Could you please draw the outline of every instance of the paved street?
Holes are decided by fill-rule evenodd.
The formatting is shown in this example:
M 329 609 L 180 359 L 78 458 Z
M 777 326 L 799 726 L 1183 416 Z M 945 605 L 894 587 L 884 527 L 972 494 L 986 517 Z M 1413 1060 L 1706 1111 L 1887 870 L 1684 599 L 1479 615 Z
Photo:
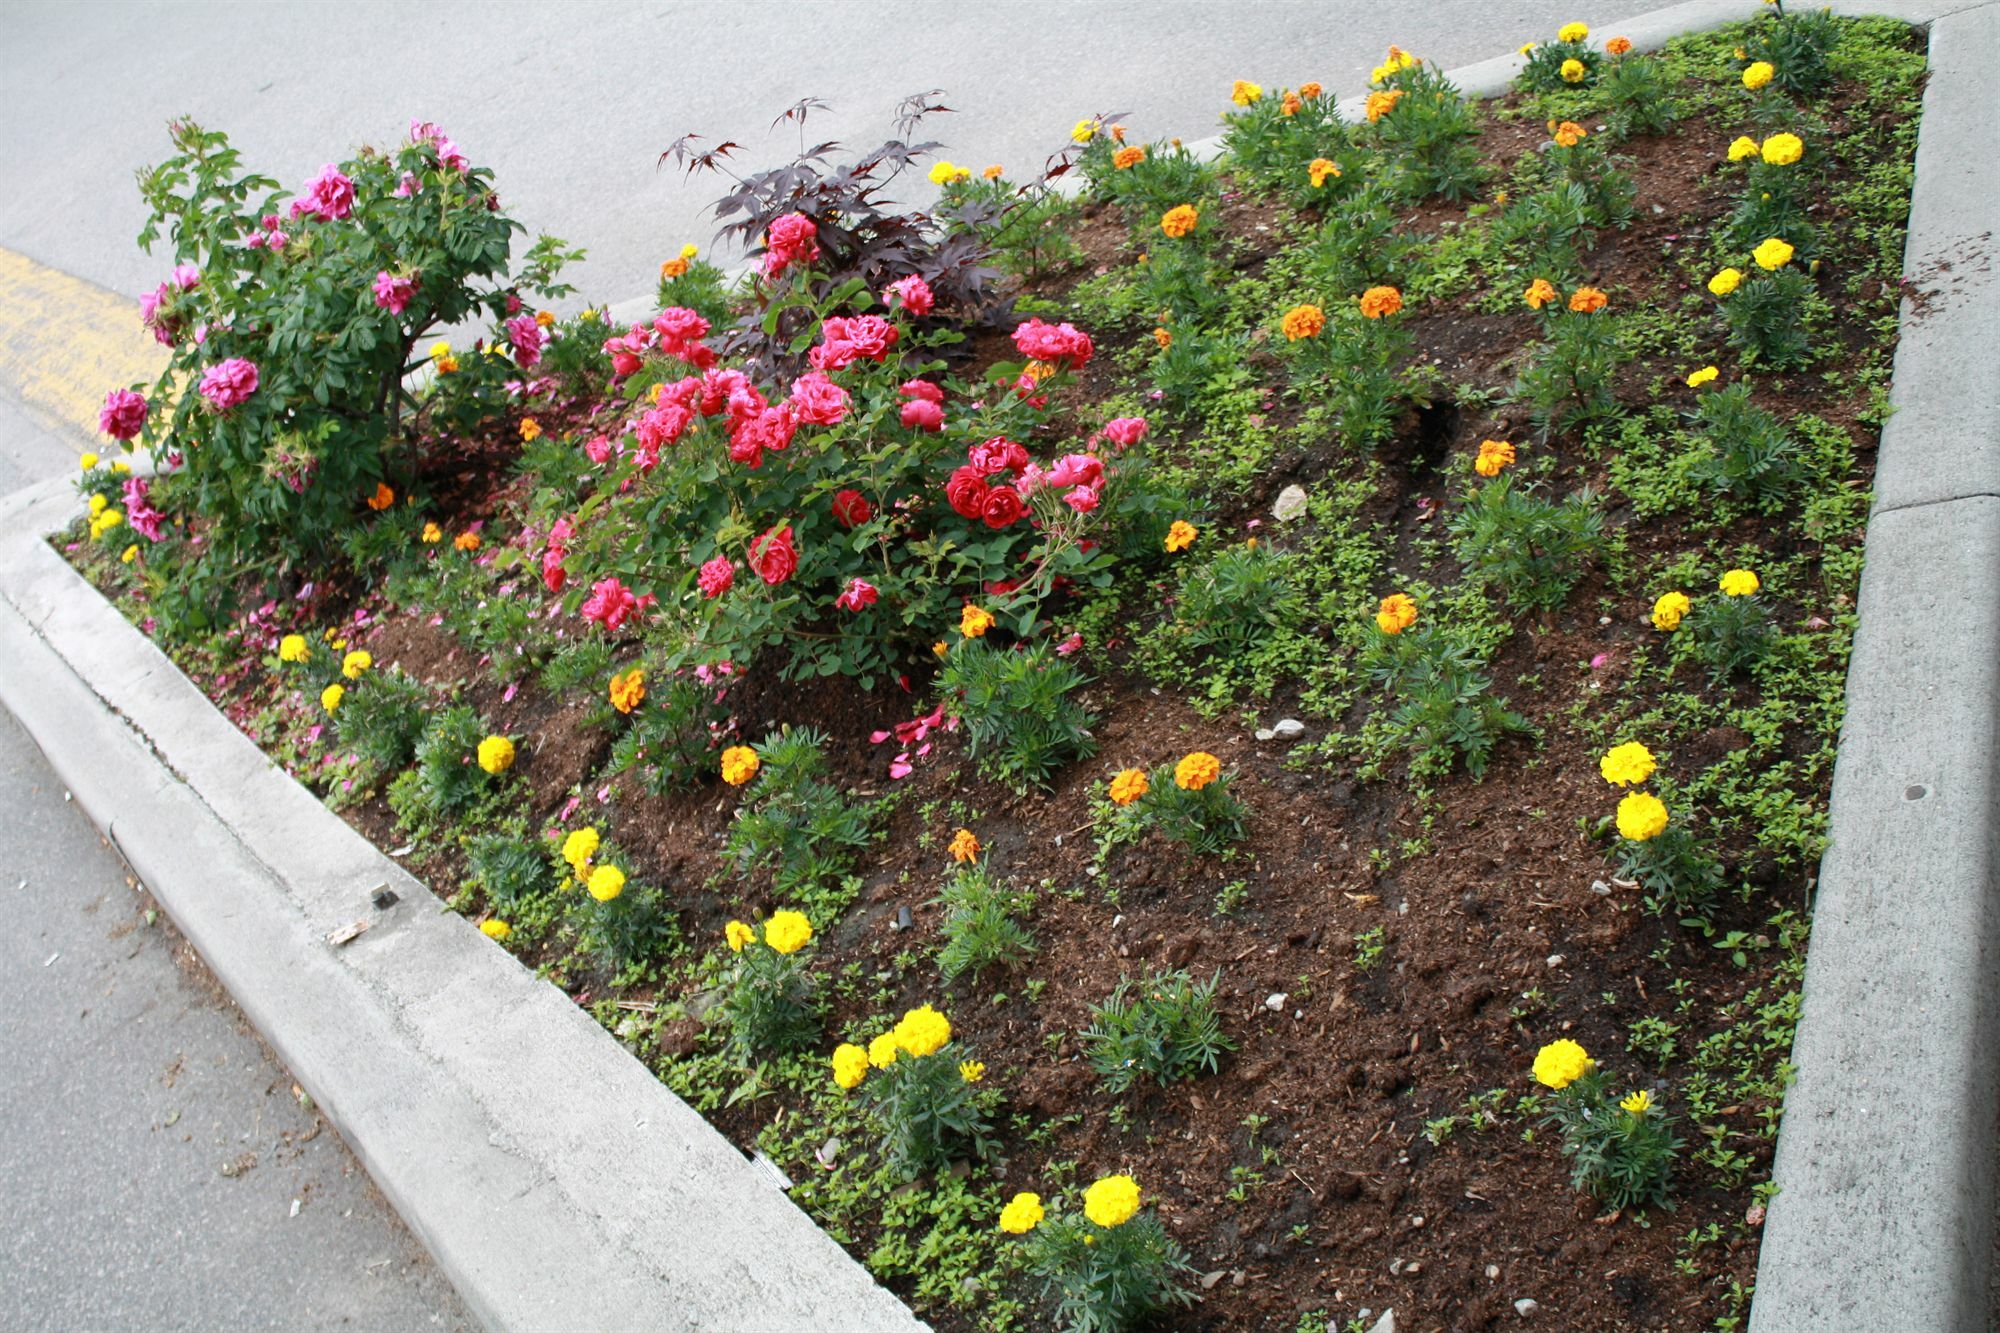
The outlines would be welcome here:
M 9 928 L 0 934 L 0 1294 L 0 1328 L 11 1330 L 455 1330 L 473 1327 L 452 1292 L 332 1130 L 297 1101 L 290 1083 L 164 917 L 146 920 L 151 902 L 61 787 L 13 716 L 0 709 L 0 897 Z
M 158 283 L 171 261 L 142 255 L 132 242 L 144 220 L 131 175 L 166 153 L 165 120 L 182 113 L 230 134 L 250 165 L 293 186 L 360 143 L 397 140 L 413 116 L 441 123 L 476 161 L 495 166 L 500 193 L 517 219 L 589 249 L 577 283 L 590 299 L 617 300 L 650 291 L 660 261 L 690 239 L 706 246 L 714 225 L 701 214 L 726 183 L 654 168 L 659 153 L 684 131 L 743 142 L 745 169 L 772 164 L 798 137 L 770 123 L 799 97 L 820 96 L 833 108 L 808 126 L 812 138 L 875 144 L 901 96 L 938 87 L 958 113 L 929 126 L 953 160 L 979 167 L 998 161 L 1020 178 L 1040 165 L 1078 117 L 1122 111 L 1138 135 L 1198 138 L 1213 132 L 1234 77 L 1275 85 L 1317 79 L 1340 96 L 1357 92 L 1392 41 L 1449 67 L 1505 52 L 1579 18 L 1610 34 L 1615 21 L 1658 6 L 1649 0 L 1436 0 L 1387 4 L 1342 0 L 896 0 L 765 0 L 434 0 L 419 6 L 382 0 L 205 0 L 10 0 L 0 41 L 0 86 L 7 88 L 9 125 L 0 135 L 0 245 L 132 296 Z M 932 188 L 920 178 L 902 198 L 928 198 Z

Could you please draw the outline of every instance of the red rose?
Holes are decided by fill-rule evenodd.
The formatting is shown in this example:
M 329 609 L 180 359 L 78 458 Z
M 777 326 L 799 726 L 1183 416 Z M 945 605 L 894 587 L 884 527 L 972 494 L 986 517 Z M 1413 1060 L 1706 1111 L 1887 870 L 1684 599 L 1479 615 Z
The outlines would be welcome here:
M 767 531 L 754 542 L 750 549 L 748 562 L 751 568 L 767 585 L 776 586 L 789 580 L 796 571 L 798 560 L 789 525 L 784 525 Z
M 946 498 L 955 512 L 966 519 L 979 519 L 984 515 L 989 487 L 984 477 L 975 466 L 962 466 L 953 472 L 945 487 Z
M 835 494 L 832 501 L 832 513 L 835 520 L 844 528 L 851 529 L 869 521 L 872 516 L 872 507 L 861 493 L 852 489 L 842 489 Z
M 1005 528 L 1020 519 L 1026 512 L 1026 507 L 1016 490 L 1010 486 L 1002 485 L 990 487 L 984 502 L 982 517 L 988 527 L 996 529 Z

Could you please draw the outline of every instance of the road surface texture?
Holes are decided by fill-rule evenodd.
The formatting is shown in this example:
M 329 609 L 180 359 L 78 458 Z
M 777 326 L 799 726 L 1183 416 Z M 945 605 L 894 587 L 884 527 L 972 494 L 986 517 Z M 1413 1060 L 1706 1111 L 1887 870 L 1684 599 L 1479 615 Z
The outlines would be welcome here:
M 0 245 L 133 297 L 163 280 L 172 258 L 140 254 L 133 242 L 144 219 L 132 173 L 167 154 L 166 120 L 184 114 L 231 135 L 248 165 L 297 189 L 317 168 L 363 144 L 397 142 L 413 117 L 439 122 L 477 162 L 494 166 L 503 202 L 533 232 L 549 232 L 590 250 L 574 281 L 590 300 L 616 301 L 651 291 L 659 264 L 688 240 L 707 246 L 715 225 L 703 212 L 728 182 L 655 167 L 660 152 L 685 131 L 744 143 L 743 168 L 769 166 L 798 144 L 795 130 L 768 128 L 785 107 L 809 95 L 832 105 L 807 125 L 813 142 L 879 143 L 902 95 L 939 88 L 956 112 L 929 125 L 951 159 L 977 170 L 992 162 L 1026 180 L 1086 114 L 1120 112 L 1139 137 L 1212 135 L 1235 77 L 1275 87 L 1317 79 L 1338 96 L 1357 93 L 1392 41 L 1448 68 L 1549 38 L 1564 21 L 1583 20 L 1604 35 L 1661 0 L 1412 0 L 1388 4 L 1346 0 L 821 0 L 563 0 L 437 0 L 421 5 L 375 0 L 172 3 L 167 0 L 9 0 L 0 52 L 9 123 L 0 136 Z M 924 201 L 935 192 L 921 176 L 894 197 Z
M 0 1327 L 12 1330 L 459 1330 L 472 1328 L 455 1295 L 334 1133 L 313 1113 L 163 915 L 148 921 L 151 901 L 64 790 L 13 716 L 0 709 L 0 897 L 8 925 L 0 937 L 0 1283 Z

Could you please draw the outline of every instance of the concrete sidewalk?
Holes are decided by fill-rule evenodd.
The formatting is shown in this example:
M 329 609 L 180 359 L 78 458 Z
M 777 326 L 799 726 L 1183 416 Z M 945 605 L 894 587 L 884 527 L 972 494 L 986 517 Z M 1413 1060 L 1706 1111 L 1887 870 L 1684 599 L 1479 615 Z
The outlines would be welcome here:
M 9 928 L 0 934 L 0 1212 L 0 1326 L 9 1329 L 283 1329 L 452 1330 L 474 1328 L 454 1293 L 329 1126 L 294 1097 L 293 1085 L 161 913 L 149 924 L 151 901 L 64 790 L 12 715 L 0 710 L 0 890 Z

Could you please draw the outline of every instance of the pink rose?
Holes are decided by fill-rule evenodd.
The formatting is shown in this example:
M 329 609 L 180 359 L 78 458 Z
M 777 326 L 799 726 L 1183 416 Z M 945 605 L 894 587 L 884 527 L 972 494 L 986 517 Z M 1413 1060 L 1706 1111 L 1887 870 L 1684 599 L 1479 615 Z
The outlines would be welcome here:
M 767 228 L 763 268 L 767 277 L 776 277 L 795 262 L 809 262 L 818 258 L 817 228 L 811 219 L 798 212 L 777 217 Z
M 1148 424 L 1144 418 L 1134 417 L 1120 417 L 1107 422 L 1101 434 L 1121 449 L 1138 444 L 1148 431 Z
M 1104 473 L 1103 462 L 1092 454 L 1072 454 L 1063 458 L 1047 475 L 1047 484 L 1054 488 L 1065 489 L 1076 486 L 1100 487 Z
M 584 619 L 601 624 L 607 632 L 616 632 L 639 607 L 639 601 L 619 579 L 611 577 L 594 584 L 590 594 L 579 610 Z
M 857 613 L 875 604 L 879 599 L 879 592 L 875 587 L 859 577 L 852 579 L 845 590 L 836 600 L 836 606 L 841 609 Z
M 226 411 L 240 404 L 256 391 L 259 385 L 259 373 L 256 365 L 244 358 L 230 358 L 206 367 L 197 390 L 217 410 Z
M 711 328 L 709 321 L 694 310 L 682 307 L 672 307 L 663 311 L 654 319 L 653 326 L 658 335 L 660 349 L 668 355 L 688 360 L 688 350 L 708 335 Z
M 414 277 L 397 275 L 385 270 L 376 275 L 373 286 L 375 305 L 399 316 L 408 306 L 414 295 Z
M 846 418 L 850 402 L 848 393 L 818 371 L 810 371 L 794 380 L 789 401 L 796 407 L 800 419 L 813 424 L 826 425 L 837 424 Z
M 701 565 L 697 575 L 697 584 L 704 596 L 712 600 L 733 587 L 734 575 L 733 563 L 727 558 L 719 555 Z
M 1013 340 L 1018 350 L 1029 358 L 1071 368 L 1080 368 L 1090 360 L 1094 350 L 1091 338 L 1068 323 L 1051 326 L 1037 317 L 1030 319 L 1015 329 Z
M 584 444 L 584 451 L 593 463 L 601 466 L 609 462 L 614 455 L 613 445 L 608 438 L 600 434 L 593 437 Z
M 99 418 L 99 429 L 111 437 L 120 440 L 131 440 L 139 435 L 145 423 L 148 410 L 147 400 L 138 393 L 124 389 L 113 389 L 108 393 Z
M 163 514 L 151 506 L 149 500 L 149 482 L 144 478 L 130 475 L 123 484 L 123 501 L 126 524 L 150 541 L 158 542 L 161 538 Z
M 1066 492 L 1062 498 L 1072 509 L 1080 513 L 1090 513 L 1098 507 L 1100 495 L 1098 490 L 1085 486 L 1077 486 Z
M 891 283 L 884 297 L 885 304 L 889 304 L 889 297 L 895 297 L 907 313 L 919 317 L 929 315 L 935 307 L 934 293 L 921 276 L 911 275 Z
M 1009 470 L 1019 472 L 1029 464 L 1029 456 L 1023 445 L 1002 437 L 994 437 L 968 450 L 968 461 L 983 475 L 991 476 Z
M 753 542 L 749 552 L 748 562 L 752 570 L 768 585 L 776 586 L 788 581 L 797 570 L 798 558 L 790 526 L 782 525 L 768 530 Z
M 842 369 L 860 358 L 883 362 L 900 337 L 900 330 L 879 316 L 868 315 L 852 318 L 828 317 L 822 325 L 823 342 L 808 353 L 808 361 L 816 370 L 829 371 Z
M 350 217 L 355 200 L 354 182 L 340 172 L 334 164 L 328 163 L 307 185 L 305 194 L 291 203 L 291 217 L 312 216 L 322 221 L 334 221 Z
M 539 362 L 547 337 L 532 315 L 521 314 L 506 320 L 505 327 L 517 364 L 524 368 L 531 368 Z M 514 307 L 518 309 L 518 299 L 510 297 Z
M 1025 515 L 1026 507 L 1017 491 L 1009 485 L 991 486 L 986 495 L 981 518 L 988 528 L 1000 529 L 1009 526 Z
M 901 423 L 907 428 L 929 432 L 939 432 L 944 424 L 944 411 L 937 403 L 924 399 L 914 399 L 903 404 L 900 413 Z
M 712 368 L 701 376 L 698 409 L 703 416 L 712 416 L 724 410 L 735 396 L 751 388 L 747 377 L 739 370 L 732 368 Z
M 908 381 L 899 386 L 897 391 L 900 396 L 910 399 L 921 399 L 942 405 L 944 398 L 944 392 L 940 386 L 919 379 Z

